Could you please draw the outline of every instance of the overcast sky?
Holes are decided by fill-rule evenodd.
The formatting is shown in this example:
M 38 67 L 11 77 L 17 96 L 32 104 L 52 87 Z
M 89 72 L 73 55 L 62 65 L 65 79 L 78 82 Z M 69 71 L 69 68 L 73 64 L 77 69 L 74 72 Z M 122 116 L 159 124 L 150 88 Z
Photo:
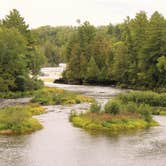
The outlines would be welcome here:
M 80 19 L 82 22 L 86 20 L 90 21 L 93 24 L 98 25 L 102 25 L 109 24 L 110 22 L 114 23 L 118 23 L 122 21 L 127 16 L 134 17 L 135 13 L 141 10 L 145 10 L 149 16 L 156 10 L 157 10 L 165 16 L 166 16 L 166 0 L 0 0 L 0 18 L 3 18 L 7 14 L 8 14 L 11 9 L 15 8 L 19 10 L 21 14 L 25 19 L 28 24 L 33 28 L 38 27 L 44 25 L 51 25 L 55 26 L 60 25 L 76 25 L 76 19 Z

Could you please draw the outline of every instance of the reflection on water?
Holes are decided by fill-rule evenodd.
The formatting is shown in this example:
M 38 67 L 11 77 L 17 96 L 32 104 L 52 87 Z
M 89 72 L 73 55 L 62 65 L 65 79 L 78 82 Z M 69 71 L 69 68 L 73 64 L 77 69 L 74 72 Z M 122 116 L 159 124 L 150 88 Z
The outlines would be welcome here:
M 79 128 L 73 127 L 71 123 L 67 120 L 71 109 L 75 109 L 81 111 L 85 110 L 90 106 L 87 104 L 77 104 L 79 105 L 65 106 L 49 106 L 46 108 L 50 111 L 48 113 L 37 117 L 44 126 L 43 130 L 34 133 L 30 135 L 20 136 L 0 136 L 0 166 L 165 166 L 166 158 L 166 117 L 162 116 L 156 116 L 155 119 L 160 122 L 161 126 L 137 132 L 113 136 L 96 133 L 90 133 Z M 121 90 L 108 87 L 81 86 L 61 85 L 55 84 L 56 86 L 61 87 L 86 94 L 86 95 L 95 97 L 99 100 L 105 101 L 107 98 L 120 92 Z M 55 86 L 52 83 L 51 86 Z

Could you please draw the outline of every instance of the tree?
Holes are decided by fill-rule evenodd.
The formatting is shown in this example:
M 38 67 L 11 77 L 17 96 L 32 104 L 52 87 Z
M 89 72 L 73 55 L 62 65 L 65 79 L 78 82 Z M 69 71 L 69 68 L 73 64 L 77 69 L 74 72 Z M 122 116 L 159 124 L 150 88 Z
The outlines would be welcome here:
M 15 28 L 23 35 L 27 37 L 29 37 L 29 33 L 30 31 L 28 29 L 29 26 L 25 23 L 23 16 L 22 18 L 18 10 L 16 9 L 12 9 L 14 10 L 10 11 L 9 15 L 6 16 L 5 19 L 2 20 L 2 23 L 4 27 L 9 28 Z
M 1 87 L 0 91 L 7 91 L 13 89 L 17 87 L 16 82 L 17 76 L 27 74 L 28 70 L 27 72 L 25 57 L 26 49 L 26 41 L 24 37 L 15 29 L 9 29 L 4 28 L 0 29 L 0 73 L 0 83 L 1 83 L 0 87 Z
M 150 88 L 155 87 L 158 85 L 158 82 L 163 79 L 159 72 L 156 64 L 158 63 L 158 59 L 162 56 L 166 56 L 166 33 L 165 29 L 166 25 L 166 22 L 163 16 L 157 12 L 156 12 L 151 16 L 150 20 L 147 33 L 148 37 L 144 45 L 143 51 L 142 62 L 143 63 L 142 67 L 144 71 L 146 74 L 144 80 L 145 82 L 146 80 L 147 84 L 146 86 L 149 86 Z
M 89 83 L 93 83 L 97 82 L 98 78 L 99 69 L 93 57 L 92 56 L 88 64 L 87 65 L 87 73 L 85 79 L 85 81 L 88 81 Z
M 35 41 L 31 35 L 31 32 L 25 22 L 23 17 L 20 16 L 19 12 L 15 9 L 14 9 L 2 21 L 0 32 L 0 85 L 0 91 L 23 91 L 36 89 L 38 87 L 39 83 L 36 79 L 30 77 L 29 75 L 32 74 L 35 76 L 37 75 L 39 71 L 42 64 L 42 57 L 37 49 Z
M 158 63 L 157 64 L 157 68 L 159 72 L 160 76 L 160 81 L 159 79 L 160 83 L 159 81 L 158 86 L 162 86 L 160 85 L 165 86 L 166 82 L 166 73 L 165 75 L 166 71 L 166 56 L 162 56 L 157 59 Z
M 166 21 L 164 17 L 156 11 L 148 20 L 146 13 L 142 11 L 136 14 L 135 18 L 131 19 L 128 17 L 121 24 L 105 26 L 95 28 L 95 27 L 86 22 L 78 27 L 75 31 L 74 35 L 70 36 L 70 41 L 67 46 L 66 53 L 68 67 L 65 73 L 67 73 L 68 79 L 80 80 L 80 82 L 99 83 L 111 83 L 122 84 L 127 87 L 134 88 L 150 88 L 154 89 L 166 86 L 165 64 L 166 50 Z
M 39 71 L 43 61 L 43 56 L 42 54 L 38 54 L 39 52 L 36 45 L 37 44 L 34 37 L 29 29 L 29 27 L 24 20 L 23 16 L 22 18 L 18 10 L 14 9 L 2 20 L 2 26 L 9 29 L 11 28 L 15 28 L 25 39 L 27 44 L 26 47 L 26 58 L 28 63 L 27 64 L 27 68 L 30 70 L 31 74 L 35 74 L 35 76 L 37 75 Z
M 113 51 L 114 55 L 112 67 L 111 70 L 112 68 L 112 75 L 113 79 L 117 82 L 123 83 L 127 83 L 129 82 L 128 78 L 129 80 L 128 73 L 129 63 L 128 50 L 127 46 L 122 42 L 117 42 L 114 46 Z

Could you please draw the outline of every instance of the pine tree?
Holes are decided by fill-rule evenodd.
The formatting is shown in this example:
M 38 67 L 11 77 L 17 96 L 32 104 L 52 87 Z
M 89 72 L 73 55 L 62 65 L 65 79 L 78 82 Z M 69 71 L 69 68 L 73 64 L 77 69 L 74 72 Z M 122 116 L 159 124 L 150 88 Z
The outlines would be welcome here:
M 93 83 L 97 82 L 98 78 L 98 76 L 99 72 L 100 72 L 98 67 L 96 63 L 94 58 L 92 57 L 91 56 L 89 63 L 87 65 L 86 80 L 84 80 L 90 82 L 88 83 Z

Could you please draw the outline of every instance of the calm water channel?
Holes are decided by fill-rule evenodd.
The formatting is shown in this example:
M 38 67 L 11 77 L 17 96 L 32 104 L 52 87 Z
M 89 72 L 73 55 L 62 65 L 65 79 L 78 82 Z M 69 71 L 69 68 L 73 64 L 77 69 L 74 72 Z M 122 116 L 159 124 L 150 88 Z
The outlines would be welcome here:
M 150 129 L 128 134 L 124 134 L 117 136 L 112 136 L 101 134 L 87 132 L 82 129 L 73 127 L 71 123 L 67 120 L 71 109 L 81 110 L 85 110 L 90 106 L 87 104 L 77 104 L 79 105 L 65 106 L 48 106 L 47 108 L 50 112 L 46 114 L 36 117 L 41 121 L 44 126 L 44 129 L 29 135 L 19 136 L 0 136 L 0 166 L 166 166 L 166 117 L 162 116 L 154 117 L 161 125 Z M 55 86 L 74 91 L 80 93 L 95 97 L 99 101 L 105 102 L 108 98 L 121 92 L 121 90 L 109 87 L 68 85 L 47 83 L 50 86 Z

